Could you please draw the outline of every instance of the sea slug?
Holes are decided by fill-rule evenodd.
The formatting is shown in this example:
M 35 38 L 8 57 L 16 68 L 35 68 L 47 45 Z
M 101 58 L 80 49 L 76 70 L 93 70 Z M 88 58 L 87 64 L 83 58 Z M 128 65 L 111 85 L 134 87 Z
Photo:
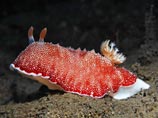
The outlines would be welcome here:
M 150 86 L 146 83 L 140 79 L 134 74 L 126 69 L 122 67 L 118 67 L 118 65 L 124 62 L 126 58 L 123 54 L 119 52 L 114 43 L 112 43 L 108 40 L 101 44 L 101 51 L 102 55 L 97 53 L 93 50 L 92 51 L 82 50 L 80 48 L 76 50 L 71 48 L 67 48 L 63 47 L 58 44 L 54 44 L 46 42 L 44 42 L 45 34 L 46 36 L 47 29 L 45 28 L 41 31 L 39 41 L 34 41 L 33 32 L 33 26 L 28 31 L 29 45 L 24 51 L 23 50 L 11 65 L 10 64 L 10 69 L 15 70 L 24 75 L 32 79 L 36 80 L 45 85 L 50 89 L 57 90 L 64 90 L 62 91 L 78 94 L 84 96 L 89 96 L 95 98 L 101 98 L 106 95 L 110 95 L 115 99 L 125 99 L 137 93 L 143 89 L 148 89 Z

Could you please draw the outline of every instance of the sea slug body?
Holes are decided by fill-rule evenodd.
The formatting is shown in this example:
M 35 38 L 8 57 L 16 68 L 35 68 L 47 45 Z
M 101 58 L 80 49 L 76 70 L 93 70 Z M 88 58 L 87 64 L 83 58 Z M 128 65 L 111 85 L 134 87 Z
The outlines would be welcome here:
M 10 69 L 15 70 L 24 75 L 32 79 L 36 80 L 45 85 L 50 89 L 56 90 L 55 89 L 78 94 L 80 95 L 93 97 L 96 98 L 101 98 L 105 96 L 105 95 L 109 95 L 116 99 L 125 99 L 135 94 L 143 89 L 148 89 L 150 86 L 146 83 L 140 79 L 134 74 L 124 68 L 118 67 L 117 65 L 124 62 L 126 58 L 125 58 L 123 54 L 119 53 L 117 48 L 113 48 L 116 46 L 108 40 L 102 43 L 101 47 L 101 51 L 102 55 L 99 54 L 94 51 L 95 50 L 89 51 L 79 49 L 75 50 L 71 48 L 66 48 L 59 45 L 45 42 L 44 40 L 47 30 L 45 27 L 41 32 L 39 41 L 34 42 L 33 33 L 33 26 L 28 30 L 29 46 L 24 50 L 20 54 L 10 66 Z

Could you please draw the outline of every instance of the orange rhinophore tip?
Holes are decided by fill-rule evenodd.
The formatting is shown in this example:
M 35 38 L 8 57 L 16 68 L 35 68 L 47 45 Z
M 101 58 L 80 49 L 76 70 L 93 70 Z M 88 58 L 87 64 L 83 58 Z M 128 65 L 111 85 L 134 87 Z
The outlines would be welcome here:
M 29 43 L 33 43 L 34 42 L 33 31 L 33 27 L 31 26 L 28 31 L 28 33 Z
M 47 29 L 48 28 L 45 28 L 41 31 L 39 41 L 44 41 L 45 35 L 46 37 Z

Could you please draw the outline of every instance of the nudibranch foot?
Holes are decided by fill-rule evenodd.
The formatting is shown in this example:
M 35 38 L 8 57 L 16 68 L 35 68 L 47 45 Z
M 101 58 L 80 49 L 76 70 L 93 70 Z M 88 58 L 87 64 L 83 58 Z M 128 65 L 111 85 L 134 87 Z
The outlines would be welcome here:
M 119 52 L 118 48 L 116 48 L 114 43 L 110 43 L 110 40 L 108 40 L 104 41 L 101 45 L 101 49 L 100 49 L 102 54 L 108 58 L 109 59 L 110 59 L 113 64 L 119 64 L 123 63 L 126 59 L 126 57 L 121 53 L 117 53 Z
M 63 90 L 60 86 L 55 83 L 51 82 L 49 78 L 51 77 L 47 76 L 44 76 L 40 73 L 37 74 L 32 72 L 30 73 L 29 73 L 25 71 L 20 69 L 21 68 L 15 67 L 15 65 L 14 64 L 10 64 L 10 68 L 9 66 L 10 69 L 19 73 L 25 77 L 31 78 L 33 80 L 38 81 L 38 82 L 43 84 L 49 88 L 49 89 L 54 90 L 59 90 L 63 91 Z
M 101 98 L 106 95 L 110 95 L 115 99 L 125 99 L 137 93 L 142 89 L 148 89 L 149 85 L 141 80 L 134 74 L 128 70 L 122 67 L 115 66 L 115 64 L 119 64 L 124 62 L 126 58 L 123 54 L 119 53 L 117 48 L 115 48 L 115 44 L 108 40 L 102 43 L 101 47 L 101 51 L 104 56 L 97 54 L 93 50 L 91 51 L 69 48 L 62 47 L 58 44 L 54 44 L 43 41 L 47 32 L 46 28 L 43 29 L 40 34 L 39 41 L 34 41 L 33 34 L 33 26 L 28 31 L 28 36 L 30 44 L 24 51 L 23 50 L 11 65 L 9 69 L 17 71 L 21 74 L 24 75 L 45 85 L 50 89 L 64 90 L 62 91 L 73 93 L 84 96 L 89 96 L 95 98 Z

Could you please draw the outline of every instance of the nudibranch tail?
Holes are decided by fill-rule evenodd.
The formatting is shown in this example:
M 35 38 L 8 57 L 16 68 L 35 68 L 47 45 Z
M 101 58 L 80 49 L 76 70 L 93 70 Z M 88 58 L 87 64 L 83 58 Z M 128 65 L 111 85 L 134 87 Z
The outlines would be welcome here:
M 28 35 L 29 43 L 30 44 L 34 42 L 36 41 L 34 41 L 33 32 L 33 27 L 31 26 L 28 31 Z
M 119 64 L 123 63 L 126 59 L 126 58 L 122 53 L 118 53 L 119 49 L 118 51 L 118 48 L 116 48 L 114 43 L 110 43 L 110 40 L 108 40 L 104 41 L 101 45 L 101 49 L 100 49 L 102 54 L 108 58 L 110 60 L 112 60 L 110 61 L 114 64 Z
M 45 28 L 41 31 L 39 41 L 42 42 L 44 42 L 44 38 L 45 38 L 47 32 L 47 28 Z
M 142 80 L 138 78 L 137 78 L 135 83 L 132 85 L 127 87 L 123 86 L 121 86 L 117 92 L 112 95 L 113 98 L 116 99 L 120 100 L 121 99 L 126 99 L 141 91 L 143 89 L 149 89 L 150 85 L 146 83 Z

